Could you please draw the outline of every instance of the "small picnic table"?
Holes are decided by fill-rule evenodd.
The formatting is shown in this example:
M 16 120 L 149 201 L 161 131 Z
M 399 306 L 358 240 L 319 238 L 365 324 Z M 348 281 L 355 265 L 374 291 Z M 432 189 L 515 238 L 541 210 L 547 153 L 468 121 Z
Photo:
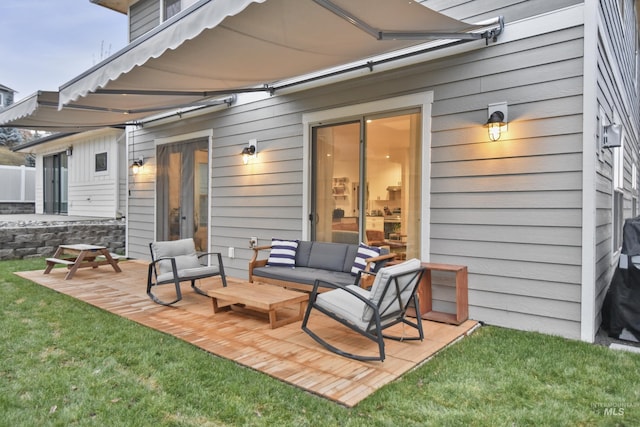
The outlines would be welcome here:
M 119 257 L 110 253 L 106 247 L 86 244 L 72 244 L 70 245 L 60 245 L 53 256 L 46 259 L 47 266 L 43 274 L 49 274 L 56 264 L 61 264 L 66 265 L 69 270 L 65 278 L 67 280 L 71 279 L 78 269 L 89 267 L 96 268 L 102 265 L 111 265 L 116 272 L 122 272 L 118 265 Z

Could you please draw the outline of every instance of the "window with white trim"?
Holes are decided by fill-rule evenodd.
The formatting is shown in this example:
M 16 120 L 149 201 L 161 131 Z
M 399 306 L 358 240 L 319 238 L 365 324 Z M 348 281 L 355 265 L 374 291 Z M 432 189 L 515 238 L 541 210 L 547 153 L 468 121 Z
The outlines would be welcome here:
M 107 152 L 103 152 L 99 153 L 95 153 L 95 172 L 105 172 L 108 170 L 107 165 Z
M 163 20 L 167 20 L 181 11 L 181 0 L 163 0 Z
M 186 10 L 201 0 L 161 0 L 162 16 L 162 20 L 165 21 L 170 18 L 181 12 Z

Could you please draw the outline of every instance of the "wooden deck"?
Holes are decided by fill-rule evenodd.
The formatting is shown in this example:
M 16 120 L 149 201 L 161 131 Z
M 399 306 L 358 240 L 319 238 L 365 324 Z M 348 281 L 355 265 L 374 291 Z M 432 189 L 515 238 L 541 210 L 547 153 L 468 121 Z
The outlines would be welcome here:
M 177 337 L 211 353 L 231 360 L 313 393 L 340 403 L 348 407 L 352 407 L 378 389 L 419 365 L 444 347 L 473 330 L 477 323 L 471 320 L 455 326 L 423 320 L 426 340 L 398 342 L 386 340 L 387 359 L 383 362 L 359 362 L 336 355 L 324 349 L 300 329 L 300 321 L 271 330 L 267 320 L 231 311 L 213 314 L 211 298 L 194 293 L 187 282 L 183 286 L 183 300 L 171 307 L 160 306 L 152 302 L 145 293 L 147 264 L 139 261 L 120 262 L 122 273 L 116 273 L 110 268 L 84 269 L 77 272 L 71 280 L 65 280 L 67 268 L 55 268 L 46 276 L 42 270 L 15 273 L 19 276 L 141 324 Z M 315 315 L 308 324 L 323 336 L 335 336 L 337 342 L 348 349 L 376 353 L 376 344 L 341 326 L 322 315 Z M 221 286 L 220 279 L 215 277 L 201 281 L 201 288 L 206 289 Z M 163 285 L 158 290 L 158 294 L 174 291 L 173 285 Z

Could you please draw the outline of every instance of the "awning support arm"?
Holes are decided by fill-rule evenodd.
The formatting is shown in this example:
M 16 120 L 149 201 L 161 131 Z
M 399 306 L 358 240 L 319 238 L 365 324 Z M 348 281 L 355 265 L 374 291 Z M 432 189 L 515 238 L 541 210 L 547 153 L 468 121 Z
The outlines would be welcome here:
M 68 104 L 63 107 L 66 109 L 70 109 L 92 111 L 99 111 L 112 112 L 125 114 L 151 113 L 159 111 L 199 106 L 214 106 L 224 104 L 231 106 L 237 99 L 236 95 L 233 94 L 222 99 L 208 100 L 170 106 L 165 106 L 154 108 L 138 109 L 132 110 L 116 109 L 112 108 L 86 105 L 76 104 Z M 58 103 L 44 102 L 40 101 L 39 104 L 44 106 L 55 107 L 57 108 Z M 229 95 L 229 92 L 225 92 L 225 95 Z
M 370 60 L 365 63 L 354 65 L 350 67 L 341 69 L 331 72 L 325 73 L 302 80 L 296 80 L 289 83 L 273 86 L 271 86 L 271 92 L 274 93 L 278 90 L 285 89 L 327 78 L 336 76 L 364 69 L 368 69 L 369 71 L 373 71 L 374 67 L 380 65 L 414 56 L 428 53 L 440 49 L 440 46 L 433 46 L 427 48 L 412 52 L 405 53 L 405 54 L 377 60 Z M 473 40 L 459 40 L 446 45 L 449 47 L 467 43 Z
M 271 89 L 267 86 L 262 87 L 242 88 L 229 90 L 211 91 L 186 91 L 164 90 L 147 90 L 125 89 L 96 89 L 93 93 L 97 94 L 114 95 L 139 95 L 182 96 L 192 96 L 202 98 L 224 95 L 233 93 L 270 92 Z
M 378 40 L 418 40 L 441 39 L 477 40 L 483 39 L 496 41 L 497 37 L 504 29 L 504 20 L 502 15 L 494 20 L 477 24 L 480 28 L 492 25 L 498 25 L 498 27 L 487 31 L 478 33 L 470 32 L 463 33 L 453 32 L 413 31 L 387 31 L 375 28 L 353 14 L 340 7 L 329 0 L 312 0 L 318 5 L 332 12 Z

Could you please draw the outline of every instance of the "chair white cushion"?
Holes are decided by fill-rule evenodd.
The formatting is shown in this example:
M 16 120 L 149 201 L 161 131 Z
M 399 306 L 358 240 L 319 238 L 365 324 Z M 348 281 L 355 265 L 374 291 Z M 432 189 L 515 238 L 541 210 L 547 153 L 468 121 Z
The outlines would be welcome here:
M 325 309 L 339 317 L 353 324 L 361 329 L 367 328 L 367 322 L 362 321 L 362 313 L 366 306 L 365 303 L 342 289 L 335 289 L 330 291 L 318 294 L 316 300 L 316 305 Z M 348 284 L 347 288 L 356 292 L 366 298 L 370 298 L 370 292 L 358 286 Z
M 155 259 L 166 258 L 175 258 L 177 270 L 179 271 L 192 268 L 198 268 L 202 267 L 197 256 L 195 248 L 195 244 L 192 238 L 171 241 L 160 241 L 151 243 Z M 158 263 L 158 276 L 167 273 L 172 273 L 172 266 L 170 260 L 163 260 Z
M 421 260 L 414 258 L 401 263 L 387 267 L 381 268 L 378 272 L 376 276 L 370 292 L 370 301 L 379 307 L 385 308 L 397 301 L 398 297 L 396 291 L 395 286 L 391 286 L 384 296 L 383 296 L 387 283 L 391 277 L 412 271 L 417 270 L 421 267 Z M 362 321 L 366 323 L 370 321 L 373 312 L 372 308 L 366 307 L 362 313 Z M 406 302 L 411 295 L 414 286 L 410 286 L 401 293 L 401 300 Z M 399 279 L 401 290 L 407 282 L 413 278 L 410 274 Z M 381 316 L 390 313 L 381 313 Z M 399 311 L 399 305 L 395 305 Z M 393 311 L 393 306 L 390 307 Z
M 186 279 L 202 277 L 207 277 L 219 274 L 220 270 L 218 266 L 199 266 L 201 267 L 182 269 L 178 269 L 178 277 L 181 279 Z M 158 274 L 157 279 L 158 282 L 173 281 L 173 272 L 169 271 L 164 273 Z

